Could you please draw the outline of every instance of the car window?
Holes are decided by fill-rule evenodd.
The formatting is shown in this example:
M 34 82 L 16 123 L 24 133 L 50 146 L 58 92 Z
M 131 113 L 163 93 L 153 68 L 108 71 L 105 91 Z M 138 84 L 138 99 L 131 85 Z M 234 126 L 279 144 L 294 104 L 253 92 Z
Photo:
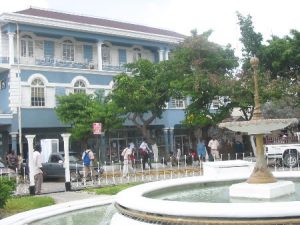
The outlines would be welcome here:
M 50 162 L 54 163 L 58 163 L 59 161 L 60 160 L 61 160 L 59 156 L 57 155 L 52 155 L 50 159 Z
M 69 157 L 69 161 L 72 162 L 77 162 L 80 160 L 74 155 L 70 155 Z
M 77 162 L 81 160 L 75 155 L 78 154 L 73 152 L 69 154 L 69 161 L 72 162 Z M 64 153 L 60 154 L 64 157 Z

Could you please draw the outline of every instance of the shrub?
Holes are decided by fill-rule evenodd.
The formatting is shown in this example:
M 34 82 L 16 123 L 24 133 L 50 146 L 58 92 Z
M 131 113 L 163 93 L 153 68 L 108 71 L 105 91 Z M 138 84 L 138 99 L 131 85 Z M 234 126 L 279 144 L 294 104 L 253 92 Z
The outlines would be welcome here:
M 6 203 L 8 199 L 12 194 L 13 191 L 15 190 L 16 184 L 15 180 L 7 177 L 0 177 L 0 208 L 4 208 Z

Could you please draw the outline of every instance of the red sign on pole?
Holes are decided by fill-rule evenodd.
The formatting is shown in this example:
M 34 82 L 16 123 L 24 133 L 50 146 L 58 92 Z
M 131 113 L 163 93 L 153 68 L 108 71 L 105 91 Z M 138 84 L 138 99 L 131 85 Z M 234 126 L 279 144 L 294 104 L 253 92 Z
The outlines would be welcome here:
M 101 134 L 102 130 L 102 124 L 100 123 L 93 123 L 93 134 Z

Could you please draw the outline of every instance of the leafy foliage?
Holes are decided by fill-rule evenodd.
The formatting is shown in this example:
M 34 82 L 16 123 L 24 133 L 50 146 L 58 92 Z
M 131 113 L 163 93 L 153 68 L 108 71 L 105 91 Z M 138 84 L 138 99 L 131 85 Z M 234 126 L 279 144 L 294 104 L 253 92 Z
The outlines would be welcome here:
M 16 185 L 16 181 L 13 179 L 6 177 L 2 176 L 0 180 L 0 208 L 4 208 L 8 199 L 11 195 L 12 193 L 15 189 Z
M 130 120 L 141 130 L 145 138 L 149 138 L 147 131 L 147 126 L 156 118 L 160 118 L 165 108 L 165 103 L 168 102 L 172 92 L 171 86 L 171 82 L 174 76 L 169 69 L 171 65 L 167 62 L 162 62 L 159 64 L 154 64 L 147 60 L 142 59 L 134 63 L 126 65 L 133 73 L 130 75 L 123 73 L 116 76 L 114 80 L 115 84 L 113 91 L 111 94 L 111 98 L 118 106 L 124 110 L 123 112 L 127 117 Z
M 67 96 L 61 96 L 57 97 L 58 103 L 56 110 L 57 115 L 62 122 L 71 126 L 70 130 L 74 139 L 82 140 L 86 141 L 92 134 L 92 124 L 95 122 L 101 122 L 104 129 L 110 130 L 110 128 L 119 126 L 123 120 L 118 116 L 120 111 L 118 107 L 112 102 L 106 103 L 104 98 L 103 93 L 98 92 L 95 96 L 82 93 L 71 94 Z
M 290 36 L 286 36 L 282 38 L 277 37 L 273 36 L 271 40 L 268 40 L 268 45 L 264 47 L 262 57 L 262 63 L 266 70 L 270 72 L 271 79 L 275 79 L 279 77 L 290 79 L 294 82 L 299 81 L 300 71 L 300 32 L 291 29 Z
M 252 22 L 252 18 L 249 14 L 246 18 L 239 13 L 237 13 L 242 38 L 240 39 L 244 46 L 243 51 L 243 71 L 238 75 L 238 79 L 232 81 L 229 86 L 232 91 L 230 97 L 233 107 L 240 107 L 246 119 L 251 119 L 253 111 L 253 107 L 254 103 L 253 98 L 253 89 L 252 73 L 249 62 L 250 57 L 255 55 L 259 57 L 260 61 L 259 74 L 260 97 L 261 103 L 266 103 L 264 113 L 266 117 L 270 118 L 271 114 L 273 118 L 283 116 L 280 109 L 284 108 L 287 112 L 286 115 L 296 115 L 289 110 L 298 111 L 299 106 L 300 88 L 299 77 L 300 63 L 300 51 L 299 47 L 300 43 L 300 33 L 295 30 L 291 30 L 291 35 L 280 38 L 273 35 L 272 39 L 267 41 L 267 46 L 262 43 L 263 39 L 261 34 L 255 32 Z M 283 106 L 285 102 L 287 106 Z
M 260 57 L 260 50 L 262 46 L 262 44 L 263 38 L 261 33 L 257 33 L 254 31 L 254 27 L 252 21 L 252 17 L 249 15 L 245 17 L 237 11 L 237 15 L 239 22 L 238 22 L 240 26 L 241 36 L 240 40 L 244 46 L 243 50 L 242 48 L 244 59 L 249 59 L 254 56 Z
M 180 73 L 182 74 L 180 78 L 172 83 L 174 89 L 177 89 L 181 96 L 189 96 L 191 102 L 186 111 L 186 118 L 183 123 L 191 127 L 203 127 L 217 123 L 225 117 L 228 113 L 228 108 L 226 107 L 220 108 L 220 110 L 216 112 L 210 112 L 210 106 L 213 100 L 221 94 L 221 87 L 226 77 L 230 75 L 238 64 L 237 59 L 234 55 L 234 52 L 230 46 L 223 47 L 208 40 L 211 30 L 200 35 L 194 35 L 186 39 L 175 51 L 172 59 L 180 69 L 175 67 L 175 73 Z

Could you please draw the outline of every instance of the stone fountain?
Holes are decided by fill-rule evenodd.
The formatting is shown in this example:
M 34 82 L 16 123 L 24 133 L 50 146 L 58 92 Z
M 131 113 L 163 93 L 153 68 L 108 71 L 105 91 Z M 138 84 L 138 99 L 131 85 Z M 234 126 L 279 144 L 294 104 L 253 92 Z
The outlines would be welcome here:
M 254 57 L 251 60 L 253 71 L 255 94 L 255 106 L 254 115 L 251 121 L 220 123 L 220 127 L 229 129 L 236 132 L 245 132 L 251 135 L 255 135 L 256 141 L 256 160 L 253 171 L 247 174 L 239 174 L 235 172 L 227 173 L 226 176 L 212 177 L 207 175 L 196 177 L 175 179 L 149 183 L 133 187 L 119 193 L 116 199 L 115 206 L 118 212 L 112 217 L 111 225 L 117 225 L 126 223 L 131 224 L 238 224 L 300 224 L 300 200 L 290 201 L 279 201 L 271 202 L 273 198 L 280 196 L 285 199 L 285 195 L 292 194 L 295 190 L 295 185 L 290 179 L 299 180 L 300 176 L 299 172 L 294 171 L 273 175 L 267 166 L 267 163 L 264 156 L 263 135 L 298 122 L 298 119 L 263 119 L 260 109 L 257 73 L 258 59 Z M 182 189 L 197 185 L 211 186 L 223 184 L 227 182 L 235 183 L 228 188 L 230 200 L 226 203 L 213 201 L 209 202 L 177 201 L 166 199 L 156 199 L 151 197 L 152 194 L 168 192 L 175 188 L 179 189 L 178 195 L 180 195 Z M 238 171 L 240 167 L 235 167 L 234 170 Z M 201 190 L 196 189 L 200 195 Z M 263 203 L 261 199 L 266 199 Z
M 274 175 L 268 170 L 266 160 L 264 159 L 263 138 L 264 134 L 277 129 L 281 129 L 293 123 L 299 122 L 295 119 L 263 119 L 260 110 L 257 77 L 257 73 L 258 59 L 254 58 L 251 61 L 254 71 L 255 95 L 255 112 L 252 120 L 243 122 L 220 123 L 220 127 L 228 128 L 234 131 L 240 131 L 255 135 L 257 148 L 256 161 L 253 171 L 249 178 L 250 170 L 248 174 L 236 172 L 241 169 L 240 165 L 236 167 L 237 160 L 233 162 L 227 161 L 221 166 L 227 169 L 227 164 L 231 164 L 232 170 L 225 171 L 226 176 L 215 177 L 206 175 L 202 176 L 188 177 L 147 183 L 126 189 L 117 195 L 114 205 L 117 211 L 113 216 L 111 220 L 111 225 L 118 225 L 129 224 L 133 225 L 168 224 L 195 224 L 250 225 L 276 225 L 281 224 L 300 225 L 300 192 L 286 196 L 294 191 L 295 187 L 293 182 L 289 181 L 293 179 L 300 189 L 300 175 L 299 171 L 294 171 L 274 172 Z M 15 219 L 9 218 L 0 221 L 0 224 L 24 224 L 24 221 L 32 221 L 47 217 L 60 214 L 73 207 L 79 209 L 88 208 L 100 204 L 102 200 L 94 199 L 86 205 L 84 202 L 72 203 L 68 206 L 64 205 L 52 208 L 42 208 L 28 213 L 20 214 Z M 173 199 L 168 195 L 162 198 L 156 198 L 155 195 L 165 193 L 181 197 L 182 193 L 187 190 L 197 194 L 192 196 L 191 200 L 185 200 Z M 222 195 L 228 193 L 234 197 L 241 197 L 243 198 L 233 200 L 230 198 L 225 201 L 221 200 L 223 197 L 216 197 L 215 187 L 222 186 Z M 209 188 L 212 193 L 208 199 L 194 201 L 196 197 L 204 193 L 203 188 Z M 100 221 L 96 224 L 107 224 L 107 220 L 103 223 Z M 271 199 L 282 195 L 282 198 Z M 230 187 L 226 186 L 225 183 L 229 183 Z M 254 193 L 254 195 L 249 195 L 249 193 Z M 213 162 L 217 164 L 220 162 Z
M 226 128 L 236 132 L 244 132 L 250 135 L 255 135 L 256 145 L 256 163 L 253 171 L 246 183 L 235 184 L 230 189 L 230 195 L 235 197 L 260 198 L 270 198 L 277 197 L 295 192 L 295 188 L 293 183 L 289 181 L 277 181 L 276 179 L 268 168 L 265 158 L 263 142 L 263 135 L 269 133 L 274 130 L 282 129 L 299 121 L 296 119 L 264 119 L 260 110 L 259 93 L 257 73 L 257 70 L 259 62 L 258 58 L 254 57 L 250 60 L 253 69 L 254 89 L 255 92 L 254 97 L 255 106 L 253 116 L 250 121 L 232 122 L 228 122 L 219 124 L 219 127 Z

